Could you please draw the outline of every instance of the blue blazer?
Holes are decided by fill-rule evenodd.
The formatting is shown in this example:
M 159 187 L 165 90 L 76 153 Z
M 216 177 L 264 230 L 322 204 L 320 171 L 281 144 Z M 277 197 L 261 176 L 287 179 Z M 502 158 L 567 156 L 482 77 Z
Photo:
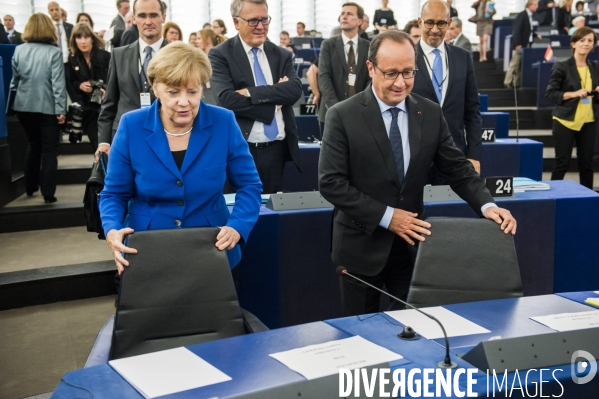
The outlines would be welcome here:
M 129 226 L 136 231 L 177 228 L 211 226 L 230 226 L 241 234 L 240 244 L 244 244 L 259 215 L 262 185 L 247 145 L 236 122 L 233 112 L 201 102 L 199 112 L 195 120 L 181 171 L 175 164 L 159 114 L 159 100 L 150 107 L 133 111 L 123 115 L 111 147 L 105 186 L 100 196 L 99 204 L 104 232 Z M 226 204 L 222 191 L 227 178 L 236 190 L 236 203 L 231 214 Z M 242 256 L 239 244 L 227 254 L 232 269 Z

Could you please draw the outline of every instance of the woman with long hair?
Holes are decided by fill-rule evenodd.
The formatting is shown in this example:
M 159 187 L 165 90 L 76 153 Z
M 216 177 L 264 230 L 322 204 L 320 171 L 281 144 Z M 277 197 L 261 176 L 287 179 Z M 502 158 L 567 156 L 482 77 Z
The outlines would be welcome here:
M 100 102 L 105 92 L 103 87 L 107 80 L 108 70 L 111 54 L 104 50 L 104 41 L 94 33 L 88 23 L 79 23 L 73 27 L 70 40 L 70 47 L 71 53 L 68 64 L 69 82 L 69 93 L 72 101 L 81 105 L 83 109 L 81 128 L 88 136 L 95 152 L 98 142 L 98 121 Z M 99 92 L 103 95 L 98 96 Z
M 597 96 L 590 93 L 599 90 L 599 66 L 596 62 L 588 61 L 588 55 L 593 49 L 597 41 L 597 35 L 594 30 L 588 27 L 583 27 L 576 30 L 570 40 L 573 51 L 572 57 L 567 60 L 555 63 L 553 67 L 550 81 L 546 92 L 547 99 L 556 104 L 553 113 L 553 133 L 556 159 L 551 178 L 553 180 L 562 180 L 568 168 L 571 158 L 574 143 L 576 143 L 577 159 L 581 185 L 593 189 L 593 167 L 594 147 L 597 131 Z
M 196 38 L 196 47 L 202 49 L 206 54 L 214 47 L 222 43 L 227 40 L 223 35 L 217 34 L 214 30 L 210 29 L 203 29 L 197 33 Z
M 56 45 L 58 39 L 56 28 L 49 17 L 41 12 L 30 16 L 21 37 L 26 42 L 16 48 L 12 61 L 12 73 L 11 90 L 17 90 L 13 108 L 28 138 L 28 146 L 26 154 L 24 170 L 27 196 L 31 196 L 40 188 L 46 204 L 58 201 L 55 196 L 56 186 L 57 159 L 60 134 L 59 124 L 64 124 L 66 111 L 67 96 L 62 52 Z

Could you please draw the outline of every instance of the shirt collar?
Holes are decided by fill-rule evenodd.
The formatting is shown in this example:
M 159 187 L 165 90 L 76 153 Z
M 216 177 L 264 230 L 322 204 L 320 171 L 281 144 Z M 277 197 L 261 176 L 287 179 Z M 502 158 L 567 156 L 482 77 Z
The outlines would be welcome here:
M 244 42 L 244 40 L 239 37 L 240 40 L 244 49 L 245 53 L 248 54 L 251 52 L 253 47 L 249 46 L 248 44 Z M 256 48 L 258 48 L 263 51 L 264 51 L 264 44 L 261 45 Z
M 10 30 L 7 30 L 7 32 L 9 35 L 13 33 L 15 30 L 14 28 Z
M 354 45 L 357 45 L 358 43 L 358 35 L 354 36 L 354 38 L 350 39 L 350 38 L 346 36 L 344 32 L 342 32 L 341 35 L 344 46 L 346 46 L 351 39 Z
M 140 53 L 142 55 L 142 59 L 146 47 L 150 46 L 153 50 L 154 55 L 159 51 L 162 46 L 164 38 L 162 38 L 153 44 L 149 45 L 140 37 L 139 41 Z
M 533 14 L 533 12 L 532 12 L 528 9 L 526 9 L 527 15 L 528 13 L 529 18 L 532 18 Z
M 422 38 L 419 43 L 420 43 L 421 46 L 424 54 L 429 55 L 427 54 L 433 53 L 431 52 L 437 48 L 431 46 L 429 46 Z M 440 46 L 437 49 L 443 54 L 445 52 L 445 48 L 444 43 L 443 41 Z
M 407 113 L 406 104 L 406 100 L 403 101 L 396 106 L 395 107 L 391 106 L 388 105 L 379 99 L 374 89 L 374 87 L 371 87 L 373 93 L 381 111 L 382 114 L 392 108 L 398 108 L 403 111 Z
M 463 32 L 459 32 L 461 33 L 457 35 L 455 39 L 453 39 L 454 43 L 457 42 L 458 39 L 462 36 Z
M 125 16 L 121 14 L 120 15 L 120 11 L 118 14 L 123 20 L 124 21 L 126 22 L 126 16 Z

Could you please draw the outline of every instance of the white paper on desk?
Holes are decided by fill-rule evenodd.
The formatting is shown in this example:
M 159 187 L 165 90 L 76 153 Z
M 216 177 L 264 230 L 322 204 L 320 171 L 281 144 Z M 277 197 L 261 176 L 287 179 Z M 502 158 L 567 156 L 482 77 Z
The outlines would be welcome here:
M 486 333 L 490 333 L 490 331 L 442 307 L 431 307 L 420 309 L 438 319 L 443 325 L 447 333 L 448 337 L 462 336 Z M 435 339 L 444 337 L 441 327 L 433 320 L 413 309 L 406 310 L 386 312 L 385 313 L 406 326 L 410 326 L 419 334 L 428 339 Z
M 584 311 L 586 312 L 566 313 L 535 317 L 531 317 L 529 318 L 557 331 L 568 331 L 599 327 L 599 311 Z
M 308 346 L 269 355 L 309 380 L 336 374 L 342 369 L 352 369 L 366 367 L 396 360 L 403 359 L 401 355 L 373 343 L 359 336 Z
M 202 387 L 231 380 L 231 378 L 184 347 L 111 361 L 108 364 L 113 368 L 129 383 L 146 398 L 152 398 Z

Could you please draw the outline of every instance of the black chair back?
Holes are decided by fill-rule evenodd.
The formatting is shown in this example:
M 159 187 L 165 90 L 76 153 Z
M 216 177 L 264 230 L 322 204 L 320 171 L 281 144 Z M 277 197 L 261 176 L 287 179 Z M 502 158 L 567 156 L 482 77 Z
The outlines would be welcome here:
M 426 237 L 426 241 L 419 244 L 410 290 L 408 296 L 408 302 L 417 307 L 436 306 L 447 304 L 523 296 L 520 273 L 512 234 L 505 234 L 497 223 L 487 219 L 465 218 L 438 218 L 426 219 L 431 225 L 431 236 Z
M 214 247 L 219 228 L 188 228 L 137 232 L 128 237 L 127 245 L 138 250 L 138 254 L 126 255 L 130 263 L 121 277 L 120 289 L 110 356 L 111 360 L 246 334 L 226 253 Z

